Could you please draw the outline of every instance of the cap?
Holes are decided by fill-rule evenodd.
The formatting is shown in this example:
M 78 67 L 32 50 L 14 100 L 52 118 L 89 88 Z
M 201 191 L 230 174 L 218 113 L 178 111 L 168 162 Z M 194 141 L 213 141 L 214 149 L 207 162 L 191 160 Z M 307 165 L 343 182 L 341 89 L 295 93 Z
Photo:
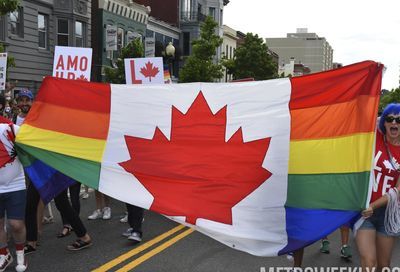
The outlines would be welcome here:
M 31 100 L 33 100 L 33 96 L 32 92 L 28 89 L 24 89 L 20 90 L 18 94 L 18 98 L 25 96 L 26 97 L 30 99 Z

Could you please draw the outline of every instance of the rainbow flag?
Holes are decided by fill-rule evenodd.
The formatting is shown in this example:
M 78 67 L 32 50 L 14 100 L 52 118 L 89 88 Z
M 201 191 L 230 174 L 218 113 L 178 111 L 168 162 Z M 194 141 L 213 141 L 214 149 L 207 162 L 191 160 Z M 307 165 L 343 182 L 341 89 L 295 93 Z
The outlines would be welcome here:
M 286 253 L 307 245 L 330 233 L 343 224 L 356 218 L 367 202 L 369 189 L 377 111 L 383 65 L 370 61 L 366 61 L 335 70 L 289 79 L 218 84 L 214 83 L 201 83 L 158 85 L 114 85 L 46 78 L 27 118 L 21 127 L 16 140 L 21 161 L 37 187 L 52 188 L 49 184 L 57 182 L 65 186 L 64 176 L 78 181 L 119 200 L 157 212 L 208 235 L 233 248 L 261 256 L 272 256 Z M 49 170 L 47 175 L 41 174 L 47 166 Z M 50 194 L 51 189 L 45 189 L 42 194 Z M 58 184 L 54 190 L 62 190 Z

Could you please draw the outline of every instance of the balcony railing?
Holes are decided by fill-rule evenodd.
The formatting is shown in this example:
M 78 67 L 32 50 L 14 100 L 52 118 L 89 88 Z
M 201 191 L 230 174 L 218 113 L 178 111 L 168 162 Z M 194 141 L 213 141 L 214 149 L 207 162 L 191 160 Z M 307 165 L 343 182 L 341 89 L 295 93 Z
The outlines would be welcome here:
M 206 18 L 206 15 L 202 14 L 203 13 L 193 12 L 182 12 L 181 15 L 181 22 L 204 22 Z

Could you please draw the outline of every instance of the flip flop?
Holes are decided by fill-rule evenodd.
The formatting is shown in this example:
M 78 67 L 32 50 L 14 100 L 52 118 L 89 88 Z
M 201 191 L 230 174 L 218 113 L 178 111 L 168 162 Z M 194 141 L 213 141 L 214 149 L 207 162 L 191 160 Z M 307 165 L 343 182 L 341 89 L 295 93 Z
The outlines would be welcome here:
M 91 240 L 87 242 L 84 241 L 80 239 L 77 239 L 75 242 L 68 246 L 67 247 L 68 250 L 73 251 L 78 251 L 83 249 L 86 248 L 90 247 L 92 245 L 92 241 Z
M 71 228 L 73 227 L 67 226 L 63 226 L 63 230 L 59 233 L 57 234 L 57 238 L 63 238 L 70 235 L 73 229 Z

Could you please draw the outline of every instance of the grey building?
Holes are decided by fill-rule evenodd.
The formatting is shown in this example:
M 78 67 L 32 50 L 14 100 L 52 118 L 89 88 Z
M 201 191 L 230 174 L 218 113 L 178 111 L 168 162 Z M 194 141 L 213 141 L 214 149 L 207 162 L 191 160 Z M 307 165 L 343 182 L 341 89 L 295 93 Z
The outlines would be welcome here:
M 180 28 L 182 32 L 182 52 L 185 57 L 191 54 L 191 41 L 199 38 L 200 34 L 200 29 L 201 23 L 205 21 L 206 16 L 212 16 L 219 26 L 217 31 L 220 37 L 223 37 L 223 10 L 224 6 L 228 4 L 230 0 L 181 0 L 180 3 Z M 219 48 L 217 54 L 217 59 L 219 59 L 221 55 L 221 48 Z
M 308 33 L 306 28 L 299 28 L 296 33 L 288 33 L 286 38 L 266 38 L 266 43 L 269 49 L 275 52 L 279 55 L 279 65 L 281 66 L 290 63 L 290 60 L 294 58 L 296 62 L 304 65 L 311 69 L 311 73 L 329 70 L 333 68 L 333 50 L 326 39 L 324 37 L 320 37 L 315 33 Z
M 91 0 L 21 0 L 19 8 L 15 11 L 0 18 L 0 43 L 4 44 L 7 52 L 15 59 L 16 67 L 10 69 L 8 79 L 16 83 L 16 90 L 25 87 L 31 88 L 33 91 L 37 91 L 44 77 L 52 74 L 54 51 L 55 45 L 84 47 L 91 47 Z

